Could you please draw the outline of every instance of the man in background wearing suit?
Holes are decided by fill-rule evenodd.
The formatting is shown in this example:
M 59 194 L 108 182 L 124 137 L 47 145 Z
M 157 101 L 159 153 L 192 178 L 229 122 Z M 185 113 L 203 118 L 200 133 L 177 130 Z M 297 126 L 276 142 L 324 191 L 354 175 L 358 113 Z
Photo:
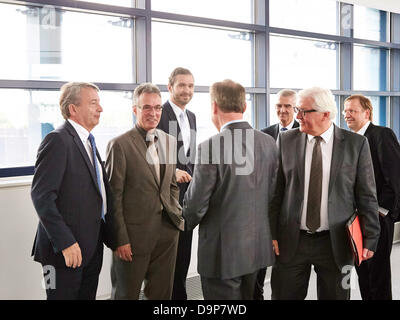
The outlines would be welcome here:
M 98 87 L 90 83 L 73 82 L 63 85 L 61 89 L 60 106 L 62 114 L 66 120 L 64 124 L 46 136 L 39 147 L 31 193 L 32 200 L 40 220 L 32 252 L 35 261 L 39 262 L 44 266 L 45 280 L 55 270 L 55 287 L 49 282 L 46 291 L 48 299 L 95 299 L 103 256 L 103 241 L 106 235 L 105 221 L 109 218 L 112 206 L 111 196 L 106 176 L 100 156 L 95 146 L 94 138 L 90 132 L 99 123 L 100 115 L 103 110 L 99 102 Z M 45 269 L 51 265 L 54 269 Z
M 363 250 L 362 255 L 365 260 L 371 258 L 376 250 L 380 230 L 378 216 L 378 208 L 371 156 L 367 139 L 361 136 L 336 127 L 332 122 L 336 115 L 336 103 L 330 90 L 316 87 L 299 91 L 299 104 L 296 109 L 300 127 L 280 134 L 279 141 L 280 159 L 276 190 L 271 208 L 272 226 L 275 252 L 278 257 L 277 262 L 273 268 L 271 277 L 272 299 L 304 299 L 307 294 L 308 284 L 312 264 L 317 275 L 317 285 L 318 299 L 350 299 L 350 286 L 343 278 L 348 275 L 348 266 L 354 265 L 345 225 L 357 208 L 360 217 L 363 236 Z
M 394 231 L 394 222 L 398 219 L 400 207 L 400 147 L 397 139 L 393 131 L 388 128 L 372 124 L 372 117 L 373 109 L 371 101 L 367 97 L 360 95 L 352 95 L 345 100 L 343 114 L 348 127 L 353 131 L 368 138 L 374 170 L 379 208 L 379 218 L 381 231 L 377 248 L 373 258 L 356 267 L 361 294 L 363 300 L 392 300 L 390 255 L 392 247 Z
M 171 74 L 169 78 L 168 87 L 170 98 L 163 106 L 163 110 L 158 128 L 177 138 L 177 166 L 176 173 L 179 190 L 179 202 L 182 207 L 183 202 L 183 198 L 193 174 L 195 158 L 196 144 L 196 119 L 195 114 L 185 108 L 191 100 L 194 92 L 194 79 L 192 74 L 188 69 L 177 67 Z M 186 280 L 190 263 L 193 231 L 186 230 L 179 232 L 179 240 L 178 245 L 172 296 L 172 300 L 187 300 L 186 284 Z
M 212 121 L 220 133 L 199 145 L 194 175 L 184 199 L 184 218 L 189 230 L 199 224 L 198 269 L 201 279 L 204 299 L 253 299 L 254 287 L 258 270 L 274 263 L 274 256 L 269 221 L 268 206 L 274 190 L 278 161 L 277 146 L 271 137 L 253 129 L 242 117 L 246 108 L 245 90 L 241 85 L 230 80 L 226 80 L 213 84 L 210 90 L 212 105 Z
M 277 141 L 279 133 L 290 129 L 299 127 L 299 123 L 294 119 L 294 109 L 296 105 L 297 95 L 295 91 L 288 89 L 283 89 L 277 93 L 278 97 L 278 101 L 275 105 L 275 107 L 279 121 L 279 123 L 270 126 L 261 130 L 263 132 L 272 136 Z
M 111 140 L 107 147 L 106 168 L 115 197 L 115 212 L 113 224 L 116 230 L 115 234 L 117 250 L 113 253 L 111 270 L 112 290 L 112 299 L 138 299 L 143 281 L 145 282 L 144 294 L 147 299 L 171 299 L 179 231 L 183 229 L 183 220 L 179 203 L 179 190 L 176 182 L 175 169 L 176 139 L 160 130 L 156 129 L 162 113 L 161 94 L 157 86 L 150 83 L 145 83 L 140 85 L 135 89 L 133 97 L 134 102 L 133 109 L 137 122 L 134 128 L 122 135 Z
M 294 119 L 294 109 L 296 105 L 297 95 L 296 91 L 289 89 L 282 89 L 277 93 L 278 101 L 275 105 L 275 107 L 279 121 L 279 123 L 270 126 L 261 130 L 263 132 L 273 137 L 275 141 L 278 139 L 279 133 L 290 129 L 299 127 L 299 123 Z M 254 300 L 263 300 L 264 285 L 267 268 L 262 268 L 258 273 L 255 287 L 254 296 Z

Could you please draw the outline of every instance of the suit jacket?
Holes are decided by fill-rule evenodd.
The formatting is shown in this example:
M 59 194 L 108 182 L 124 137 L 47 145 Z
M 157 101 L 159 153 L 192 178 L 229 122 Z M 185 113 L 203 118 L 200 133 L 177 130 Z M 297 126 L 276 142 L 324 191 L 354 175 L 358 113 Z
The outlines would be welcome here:
M 368 139 L 373 163 L 375 177 L 378 203 L 382 207 L 389 210 L 389 216 L 394 220 L 398 219 L 400 210 L 400 146 L 394 133 L 391 129 L 370 123 L 364 135 Z
M 147 254 L 152 251 L 157 241 L 162 225 L 162 214 L 167 214 L 172 224 L 181 230 L 183 229 L 183 220 L 180 206 L 178 202 L 179 190 L 176 184 L 175 171 L 175 162 L 176 142 L 175 138 L 157 129 L 155 134 L 158 138 L 156 143 L 161 164 L 165 163 L 165 172 L 160 183 L 158 181 L 154 166 L 146 158 L 147 147 L 145 141 L 136 127 L 129 131 L 111 140 L 107 147 L 106 168 L 114 194 L 114 201 L 115 212 L 113 216 L 114 234 L 117 247 L 130 243 L 135 254 Z
M 279 124 L 277 123 L 261 130 L 263 132 L 267 134 L 268 134 L 273 137 L 275 141 L 276 141 L 278 137 L 280 132 L 279 131 Z M 292 129 L 294 129 L 299 127 L 299 124 L 295 119 Z
M 377 246 L 380 231 L 374 174 L 367 138 L 334 126 L 333 146 L 328 195 L 328 217 L 330 236 L 334 257 L 337 265 L 340 269 L 344 266 L 353 264 L 348 237 L 346 233 L 345 225 L 357 208 L 360 217 L 364 243 L 365 248 L 375 251 Z M 273 229 L 273 237 L 278 240 L 280 252 L 279 258 L 283 263 L 289 262 L 296 252 L 299 239 L 300 225 L 304 195 L 304 165 L 307 134 L 303 133 L 298 129 L 293 129 L 280 134 L 279 142 L 280 156 L 280 165 L 278 173 L 276 192 L 271 205 L 271 213 Z
M 163 109 L 160 121 L 157 128 L 173 136 L 177 139 L 177 150 L 176 159 L 177 157 L 176 167 L 181 170 L 188 172 L 193 177 L 195 159 L 196 151 L 196 118 L 194 113 L 186 109 L 186 113 L 188 118 L 191 131 L 190 147 L 186 155 L 183 144 L 183 139 L 179 137 L 181 134 L 181 130 L 174 111 L 172 107 L 168 101 L 163 105 Z M 184 195 L 188 187 L 189 183 L 178 183 L 180 191 L 179 198 L 179 203 L 182 204 Z
M 184 205 L 184 217 L 189 230 L 199 224 L 198 264 L 198 271 L 201 276 L 212 278 L 231 279 L 235 277 L 251 273 L 274 263 L 274 258 L 268 213 L 268 205 L 274 189 L 278 164 L 278 154 L 275 141 L 269 136 L 255 130 L 246 122 L 231 123 L 218 134 L 199 145 L 197 161 L 193 178 L 185 196 Z
M 39 217 L 39 222 L 32 252 L 35 261 L 60 267 L 65 266 L 62 250 L 77 242 L 80 246 L 83 260 L 81 265 L 85 266 L 90 260 L 98 244 L 102 221 L 101 217 L 102 197 L 98 187 L 95 170 L 90 160 L 86 150 L 78 134 L 67 120 L 63 125 L 50 133 L 45 137 L 40 145 L 38 152 L 31 192 L 32 201 Z M 105 216 L 106 224 L 104 241 L 108 246 L 112 246 L 109 238 L 110 218 L 112 214 L 112 201 L 110 189 L 103 166 L 101 165 L 107 197 L 107 212 Z M 102 165 L 101 157 L 96 150 L 99 161 Z

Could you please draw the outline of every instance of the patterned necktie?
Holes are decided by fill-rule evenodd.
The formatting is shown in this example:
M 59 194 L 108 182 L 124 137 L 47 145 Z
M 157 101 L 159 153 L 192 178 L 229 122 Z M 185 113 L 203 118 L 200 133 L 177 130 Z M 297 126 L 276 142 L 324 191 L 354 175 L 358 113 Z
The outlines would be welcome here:
M 94 136 L 91 134 L 89 134 L 89 139 L 91 146 L 92 151 L 93 167 L 94 165 L 97 181 L 98 186 L 100 193 L 101 194 L 102 194 L 101 187 L 100 175 L 99 168 L 97 163 L 96 150 L 96 146 Z M 101 216 L 104 221 L 104 207 L 103 202 L 102 200 L 102 203 Z
M 311 232 L 315 232 L 320 226 L 320 212 L 321 206 L 322 184 L 322 156 L 320 142 L 321 144 L 322 139 L 320 136 L 316 136 L 312 154 L 312 160 L 311 164 L 309 185 L 307 206 L 307 210 L 306 225 Z
M 150 155 L 150 159 L 148 159 L 151 165 L 154 165 L 155 171 L 156 171 L 157 181 L 160 182 L 160 165 L 159 158 L 155 142 L 155 135 L 153 134 L 148 134 L 147 137 L 148 142 L 149 140 L 148 153 L 149 157 Z
M 181 130 L 181 134 L 185 152 L 186 155 L 187 153 L 189 148 L 190 142 L 190 129 L 187 125 L 186 121 L 185 120 L 185 111 L 184 111 L 180 113 L 179 118 L 179 125 Z

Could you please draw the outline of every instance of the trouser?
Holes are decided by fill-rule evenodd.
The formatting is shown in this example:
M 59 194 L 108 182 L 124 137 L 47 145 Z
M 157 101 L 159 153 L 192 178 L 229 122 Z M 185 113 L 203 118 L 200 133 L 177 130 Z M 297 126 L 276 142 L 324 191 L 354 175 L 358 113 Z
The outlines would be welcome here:
M 392 247 L 394 232 L 394 222 L 390 216 L 383 217 L 379 216 L 381 231 L 376 251 L 371 259 L 362 262 L 360 266 L 356 266 L 356 270 L 358 275 L 358 279 L 362 300 L 392 300 L 391 275 L 391 269 L 390 258 Z
M 312 234 L 301 231 L 300 234 L 298 247 L 294 257 L 287 263 L 281 263 L 278 259 L 272 270 L 271 280 L 272 296 L 272 300 L 301 300 L 306 299 L 312 264 L 317 275 L 317 296 L 319 300 L 348 300 L 350 297 L 350 286 L 345 286 L 343 279 L 349 274 L 343 274 L 337 266 L 332 252 L 330 236 L 328 231 Z
M 201 281 L 203 293 L 204 300 L 252 300 L 253 298 L 255 282 L 258 272 L 257 270 L 256 272 L 231 279 L 227 279 L 209 278 L 201 276 Z

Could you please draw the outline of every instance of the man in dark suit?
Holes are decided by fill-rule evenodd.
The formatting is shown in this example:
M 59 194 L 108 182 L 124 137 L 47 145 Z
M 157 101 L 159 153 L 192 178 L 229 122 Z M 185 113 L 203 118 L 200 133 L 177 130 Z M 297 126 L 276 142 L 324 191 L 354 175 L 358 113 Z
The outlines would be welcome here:
M 32 252 L 34 259 L 43 265 L 45 278 L 53 279 L 56 283 L 46 283 L 47 299 L 95 299 L 103 255 L 103 241 L 107 236 L 105 223 L 110 215 L 112 206 L 111 195 L 101 159 L 90 131 L 99 123 L 100 114 L 103 110 L 99 103 L 98 88 L 92 83 L 66 83 L 61 89 L 60 106 L 62 114 L 66 120 L 64 124 L 46 136 L 39 147 L 31 193 L 33 203 L 39 217 L 39 222 Z
M 279 120 L 279 123 L 270 126 L 261 130 L 263 132 L 272 136 L 276 141 L 280 132 L 288 130 L 299 127 L 299 123 L 294 119 L 294 108 L 296 104 L 297 95 L 295 91 L 288 89 L 284 89 L 278 92 L 278 101 L 275 105 L 275 109 Z
M 400 146 L 394 132 L 388 128 L 372 124 L 372 117 L 373 109 L 371 101 L 366 97 L 362 95 L 352 95 L 345 100 L 343 114 L 348 127 L 353 131 L 368 138 L 374 170 L 379 208 L 379 218 L 381 230 L 377 249 L 373 258 L 356 267 L 361 294 L 363 300 L 392 300 L 390 255 L 392 247 L 394 231 L 394 223 L 399 216 L 400 207 Z
M 272 226 L 275 252 L 279 258 L 272 271 L 271 281 L 272 299 L 304 299 L 307 294 L 308 284 L 312 264 L 317 275 L 317 285 L 318 299 L 350 299 L 350 285 L 345 281 L 349 271 L 348 266 L 354 265 L 345 225 L 356 209 L 360 217 L 363 236 L 363 247 L 362 255 L 364 260 L 370 259 L 376 250 L 380 230 L 378 216 L 378 207 L 373 169 L 368 140 L 361 136 L 336 127 L 332 122 L 336 115 L 336 103 L 330 90 L 316 87 L 299 91 L 299 104 L 296 109 L 300 127 L 280 134 L 279 144 L 280 154 L 280 164 L 277 181 L 277 187 L 271 206 Z
M 179 202 L 182 206 L 183 198 L 193 174 L 194 168 L 196 145 L 196 119 L 195 114 L 186 108 L 187 104 L 191 101 L 194 91 L 194 79 L 192 74 L 188 69 L 177 67 L 171 74 L 169 78 L 168 87 L 170 98 L 163 106 L 163 110 L 158 128 L 171 135 L 177 138 L 177 168 L 176 173 L 178 185 L 180 190 L 179 197 Z M 186 280 L 190 263 L 192 242 L 192 230 L 185 230 L 180 232 L 179 236 L 178 249 L 176 261 L 173 290 L 172 295 L 172 300 L 187 300 L 186 284 Z
M 299 127 L 299 123 L 294 119 L 294 109 L 296 105 L 297 95 L 296 91 L 289 89 L 282 89 L 277 93 L 278 99 L 277 103 L 275 104 L 275 108 L 279 121 L 279 123 L 270 126 L 261 130 L 263 132 L 273 137 L 275 141 L 277 140 L 280 132 L 282 132 Z M 258 273 L 255 287 L 254 296 L 254 300 L 263 300 L 264 286 L 266 273 L 267 269 L 263 268 Z
M 212 121 L 220 133 L 199 145 L 196 165 L 193 178 L 185 195 L 183 216 L 189 230 L 199 225 L 198 269 L 201 279 L 204 299 L 253 299 L 254 287 L 258 270 L 274 263 L 274 257 L 268 211 L 268 206 L 274 190 L 278 161 L 277 145 L 271 137 L 253 129 L 242 117 L 246 108 L 245 97 L 245 90 L 241 85 L 230 80 L 214 83 L 210 90 L 212 105 Z

